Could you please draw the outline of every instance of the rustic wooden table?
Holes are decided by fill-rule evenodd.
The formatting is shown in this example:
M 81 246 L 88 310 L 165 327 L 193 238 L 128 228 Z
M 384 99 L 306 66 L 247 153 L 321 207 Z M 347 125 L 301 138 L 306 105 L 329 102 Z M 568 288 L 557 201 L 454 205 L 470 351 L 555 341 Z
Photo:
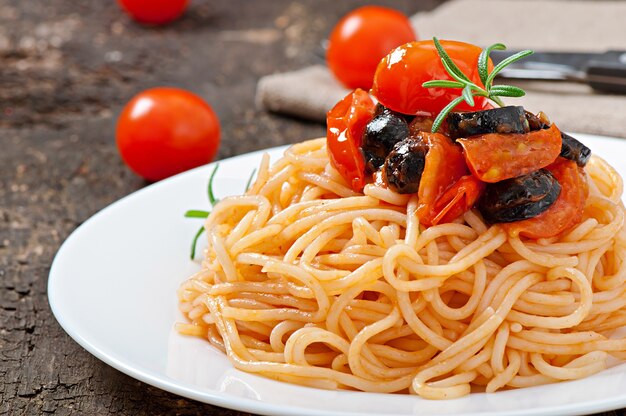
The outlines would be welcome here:
M 193 90 L 213 105 L 221 121 L 223 137 L 219 158 L 323 135 L 323 126 L 256 111 L 253 100 L 256 82 L 261 75 L 302 67 L 316 62 L 315 50 L 341 15 L 366 1 L 295 1 L 195 0 L 184 17 L 166 28 L 147 28 L 134 23 L 111 1 L 50 0 L 43 2 L 0 0 L 0 301 L 0 415 L 72 414 L 95 415 L 106 414 L 129 415 L 175 414 L 180 415 L 239 415 L 243 414 L 187 400 L 136 381 L 94 358 L 65 334 L 52 315 L 47 302 L 46 287 L 50 264 L 62 241 L 82 222 L 108 204 L 146 185 L 121 163 L 114 141 L 115 120 L 123 104 L 142 89 L 164 84 Z M 387 3 L 407 13 L 434 7 L 440 0 L 419 1 L 404 0 Z

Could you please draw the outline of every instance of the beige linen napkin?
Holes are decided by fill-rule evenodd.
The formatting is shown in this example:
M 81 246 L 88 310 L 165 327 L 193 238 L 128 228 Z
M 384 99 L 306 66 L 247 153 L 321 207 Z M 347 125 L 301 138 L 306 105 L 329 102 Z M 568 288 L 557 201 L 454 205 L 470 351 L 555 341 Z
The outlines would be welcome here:
M 420 39 L 428 39 L 434 36 L 444 39 L 456 39 L 483 46 L 502 41 L 510 49 L 521 49 L 601 52 L 610 49 L 626 50 L 626 2 L 609 1 L 523 0 L 453 0 L 430 12 L 419 13 L 411 18 Z M 515 82 L 527 91 L 527 95 L 520 99 L 508 99 L 509 103 L 523 105 L 532 112 L 543 110 L 563 130 L 626 137 L 626 95 L 598 94 L 585 85 L 569 83 Z M 257 105 L 270 111 L 293 115 L 313 120 L 323 121 L 327 110 L 349 91 L 338 83 L 324 66 L 319 65 L 288 73 L 269 75 L 259 81 L 257 89 Z

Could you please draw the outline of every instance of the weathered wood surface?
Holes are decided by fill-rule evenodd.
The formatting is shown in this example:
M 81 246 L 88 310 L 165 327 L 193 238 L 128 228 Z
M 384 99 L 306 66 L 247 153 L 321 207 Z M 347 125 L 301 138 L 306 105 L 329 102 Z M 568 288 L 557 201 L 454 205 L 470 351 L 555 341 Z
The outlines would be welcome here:
M 203 96 L 215 108 L 223 127 L 223 143 L 218 157 L 223 158 L 254 150 L 323 135 L 323 126 L 256 111 L 253 100 L 256 82 L 261 75 L 300 67 L 317 62 L 314 51 L 341 14 L 365 2 L 355 1 L 253 1 L 239 0 L 219 1 L 195 0 L 184 17 L 167 28 L 146 28 L 131 22 L 112 1 L 47 0 L 43 1 L 0 0 L 0 414 L 17 415 L 56 414 L 115 415 L 238 415 L 242 413 L 194 402 L 143 384 L 107 366 L 79 347 L 59 326 L 49 310 L 46 294 L 47 277 L 53 256 L 64 239 L 87 218 L 110 203 L 146 185 L 121 163 L 114 142 L 115 119 L 123 104 L 141 89 L 165 84 L 189 89 Z M 419 1 L 404 0 L 386 3 L 409 13 L 436 5 L 440 0 Z

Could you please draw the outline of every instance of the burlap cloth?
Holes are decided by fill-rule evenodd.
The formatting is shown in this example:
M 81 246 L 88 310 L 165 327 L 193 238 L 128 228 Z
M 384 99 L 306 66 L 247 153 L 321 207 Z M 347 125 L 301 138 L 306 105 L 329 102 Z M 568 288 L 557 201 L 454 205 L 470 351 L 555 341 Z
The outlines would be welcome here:
M 611 1 L 523 0 L 454 0 L 430 12 L 419 13 L 411 18 L 420 39 L 428 39 L 434 36 L 444 39 L 456 39 L 483 46 L 502 41 L 509 49 L 522 49 L 572 51 L 593 51 L 600 52 L 610 49 L 626 50 L 626 2 Z M 523 105 L 532 112 L 543 110 L 562 130 L 616 136 L 626 138 L 626 95 L 597 94 L 585 85 L 569 83 L 517 82 L 506 81 L 520 86 L 527 91 L 527 95 L 519 99 L 508 99 L 508 104 Z M 326 112 L 342 97 L 349 92 L 334 79 L 325 66 L 319 65 L 292 72 L 266 76 L 260 80 L 257 89 L 257 105 L 270 111 L 292 115 L 313 120 L 324 121 Z

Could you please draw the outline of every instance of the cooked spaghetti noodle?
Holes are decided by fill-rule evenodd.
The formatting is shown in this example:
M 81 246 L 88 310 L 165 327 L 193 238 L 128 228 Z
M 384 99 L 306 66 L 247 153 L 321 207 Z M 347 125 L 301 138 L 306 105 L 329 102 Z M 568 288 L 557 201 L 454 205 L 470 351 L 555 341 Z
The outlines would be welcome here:
M 524 387 L 589 376 L 605 368 L 608 355 L 626 360 L 626 338 L 610 338 L 615 330 L 626 325 L 626 235 L 623 228 L 622 180 L 613 168 L 596 156 L 586 166 L 590 189 L 582 223 L 558 238 L 531 240 L 510 236 L 498 225 L 488 226 L 475 211 L 469 211 L 454 222 L 425 228 L 418 223 L 416 196 L 396 194 L 377 184 L 367 184 L 362 195 L 353 192 L 329 165 L 324 138 L 293 145 L 272 167 L 264 155 L 256 182 L 243 196 L 224 198 L 206 220 L 208 243 L 201 271 L 184 283 L 179 290 L 180 307 L 191 323 L 177 325 L 181 333 L 203 337 L 225 353 L 236 368 L 280 380 L 329 389 L 353 389 L 374 392 L 411 392 L 432 400 L 466 396 L 475 385 L 490 393 L 503 388 Z

